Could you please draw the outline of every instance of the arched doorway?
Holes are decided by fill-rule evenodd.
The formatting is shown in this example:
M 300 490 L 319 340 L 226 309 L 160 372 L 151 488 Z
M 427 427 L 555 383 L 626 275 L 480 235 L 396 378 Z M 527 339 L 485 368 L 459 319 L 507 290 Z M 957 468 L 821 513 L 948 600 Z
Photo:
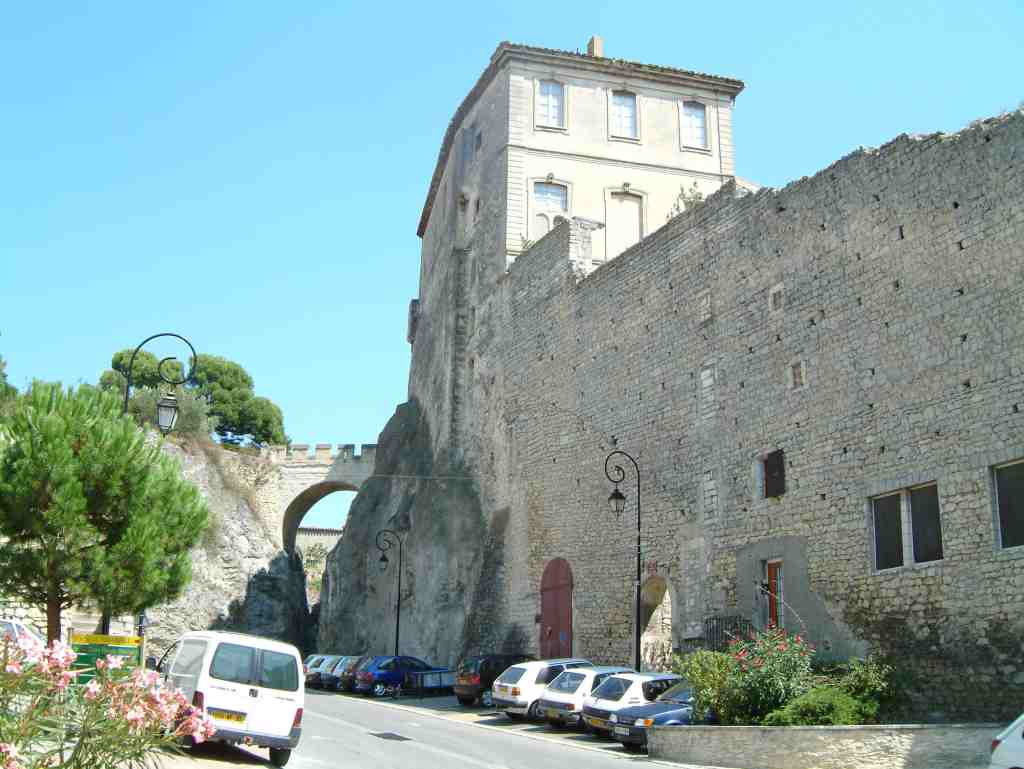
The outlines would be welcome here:
M 572 655 L 572 595 L 573 583 L 571 570 L 568 562 L 561 558 L 556 558 L 548 562 L 543 573 L 541 584 L 541 620 L 539 650 L 541 658 L 553 658 L 568 657 Z
M 662 576 L 652 576 L 643 583 L 641 590 L 641 659 L 643 668 L 647 670 L 668 671 L 671 665 L 672 645 L 672 603 L 667 581 Z
M 346 482 L 326 481 L 308 487 L 294 498 L 287 507 L 284 514 L 282 524 L 282 542 L 285 550 L 291 553 L 295 547 L 297 530 L 306 514 L 319 502 L 330 494 L 340 491 L 348 491 L 355 492 L 359 490 Z

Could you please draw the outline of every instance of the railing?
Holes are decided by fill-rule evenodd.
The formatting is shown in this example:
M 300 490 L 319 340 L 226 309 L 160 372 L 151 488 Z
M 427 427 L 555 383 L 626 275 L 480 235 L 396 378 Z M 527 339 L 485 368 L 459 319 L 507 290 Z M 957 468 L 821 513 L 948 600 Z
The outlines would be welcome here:
M 449 670 L 434 670 L 430 671 L 410 671 L 406 673 L 405 680 L 403 684 L 403 692 L 415 693 L 421 697 L 427 692 L 437 694 L 450 693 L 455 684 L 455 671 Z
M 736 638 L 746 638 L 754 629 L 753 623 L 748 619 L 740 615 L 706 617 L 703 623 L 703 637 L 695 639 L 690 639 L 684 642 L 684 650 L 703 649 L 713 651 L 725 651 L 730 641 Z

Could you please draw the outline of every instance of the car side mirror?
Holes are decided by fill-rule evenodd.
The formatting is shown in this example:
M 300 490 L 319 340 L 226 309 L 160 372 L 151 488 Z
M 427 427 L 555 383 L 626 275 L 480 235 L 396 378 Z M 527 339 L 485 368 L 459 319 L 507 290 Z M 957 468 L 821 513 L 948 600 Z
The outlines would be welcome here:
M 156 658 L 153 656 L 148 656 L 145 660 L 145 669 L 157 671 L 159 670 Z

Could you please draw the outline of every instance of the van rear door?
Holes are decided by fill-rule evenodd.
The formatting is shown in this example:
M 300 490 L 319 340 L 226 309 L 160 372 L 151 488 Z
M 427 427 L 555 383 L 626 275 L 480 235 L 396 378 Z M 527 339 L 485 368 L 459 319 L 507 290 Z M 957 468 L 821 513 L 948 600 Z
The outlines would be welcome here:
M 299 676 L 299 662 L 296 654 L 262 648 L 258 653 L 256 663 L 257 675 L 256 680 L 259 705 L 251 710 L 248 729 L 254 733 L 282 737 L 289 736 L 297 711 L 303 704 L 303 691 Z
M 254 730 L 251 724 L 252 717 L 258 709 L 258 691 L 253 684 L 255 675 L 256 651 L 253 647 L 227 642 L 220 642 L 214 652 L 209 671 L 210 682 L 204 690 L 206 708 L 216 726 L 228 730 L 250 732 Z

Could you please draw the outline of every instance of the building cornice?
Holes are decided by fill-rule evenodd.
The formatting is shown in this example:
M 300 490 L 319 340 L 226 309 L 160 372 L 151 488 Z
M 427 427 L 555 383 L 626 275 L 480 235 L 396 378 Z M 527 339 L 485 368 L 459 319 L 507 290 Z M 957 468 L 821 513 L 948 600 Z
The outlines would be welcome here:
M 577 153 L 560 152 L 556 150 L 540 149 L 517 144 L 508 144 L 506 149 L 515 150 L 536 157 L 548 157 L 556 159 L 566 159 L 586 162 L 592 164 L 600 164 L 645 171 L 654 171 L 723 182 L 733 178 L 731 175 L 695 170 L 684 167 L 650 163 Z
M 561 65 L 579 70 L 611 74 L 636 76 L 666 84 L 698 86 L 735 97 L 745 86 L 740 80 L 692 71 L 551 49 L 501 42 L 492 55 L 489 64 L 457 109 L 446 130 L 417 230 L 417 235 L 422 238 L 425 233 L 434 202 L 458 129 L 479 98 L 501 70 L 511 61 L 518 61 Z

